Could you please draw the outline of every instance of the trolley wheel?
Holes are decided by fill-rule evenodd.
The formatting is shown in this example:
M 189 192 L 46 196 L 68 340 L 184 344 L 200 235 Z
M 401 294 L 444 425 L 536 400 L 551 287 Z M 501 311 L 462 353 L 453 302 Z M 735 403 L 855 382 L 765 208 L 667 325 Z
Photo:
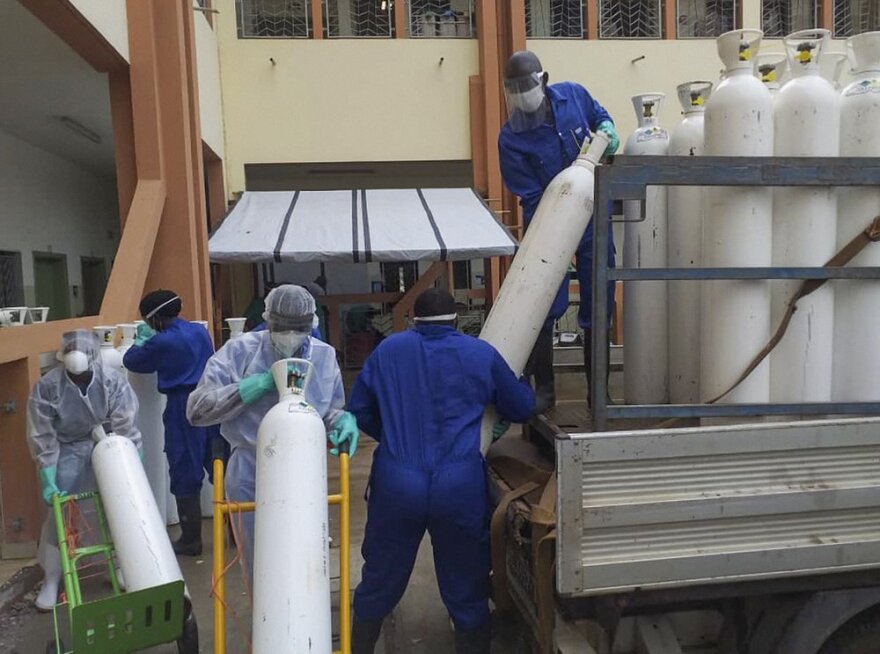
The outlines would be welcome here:
M 62 640 L 57 640 L 52 639 L 47 642 L 45 653 L 48 654 L 58 654 L 58 652 L 66 652 L 65 646 Z
M 199 642 L 197 621 L 190 602 L 186 599 L 185 604 L 185 616 L 182 636 L 177 642 L 178 654 L 199 654 Z
M 880 651 L 880 608 L 875 607 L 855 616 L 836 631 L 823 645 L 819 654 L 871 654 Z

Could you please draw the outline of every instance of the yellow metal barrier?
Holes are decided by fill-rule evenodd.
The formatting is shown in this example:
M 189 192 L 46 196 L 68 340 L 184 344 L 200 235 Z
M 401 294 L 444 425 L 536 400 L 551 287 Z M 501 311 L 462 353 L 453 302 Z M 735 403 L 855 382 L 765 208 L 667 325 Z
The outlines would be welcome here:
M 224 466 L 222 460 L 216 459 L 213 463 L 213 499 L 214 509 L 213 522 L 214 654 L 226 654 L 225 567 L 225 542 L 224 533 L 227 517 L 230 513 L 251 512 L 255 509 L 255 502 L 231 502 L 224 499 Z M 350 562 L 350 507 L 349 454 L 341 453 L 339 457 L 340 479 L 340 493 L 328 496 L 328 504 L 340 506 L 340 606 L 339 610 L 340 638 L 340 649 L 333 654 L 351 654 Z

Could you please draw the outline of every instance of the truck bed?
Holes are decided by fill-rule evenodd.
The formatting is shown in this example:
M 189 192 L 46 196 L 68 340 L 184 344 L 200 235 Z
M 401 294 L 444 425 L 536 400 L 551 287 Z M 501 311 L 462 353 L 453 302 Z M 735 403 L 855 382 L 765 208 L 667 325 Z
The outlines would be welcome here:
M 667 429 L 626 429 L 601 433 L 566 433 L 549 422 L 535 426 L 538 433 L 551 429 L 555 434 L 557 488 L 556 591 L 561 598 L 568 598 L 848 572 L 877 567 L 880 562 L 880 418 L 850 419 Z M 578 409 L 562 407 L 555 413 L 561 423 L 578 421 Z

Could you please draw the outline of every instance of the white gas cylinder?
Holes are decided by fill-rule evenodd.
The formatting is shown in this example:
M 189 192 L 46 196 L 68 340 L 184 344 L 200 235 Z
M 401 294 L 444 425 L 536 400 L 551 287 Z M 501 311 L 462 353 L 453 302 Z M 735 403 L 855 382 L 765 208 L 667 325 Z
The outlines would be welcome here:
M 271 368 L 280 400 L 265 416 L 259 426 L 256 447 L 253 636 L 253 654 L 332 652 L 328 529 L 327 472 L 327 441 L 324 423 L 319 414 L 305 401 L 305 389 L 314 370 L 307 360 L 285 359 L 275 363 Z
M 103 365 L 114 369 L 120 371 L 124 370 L 122 363 L 122 355 L 115 349 L 115 341 L 117 329 L 115 326 L 98 326 L 93 329 L 100 341 L 100 354 Z
M 788 61 L 786 53 L 768 52 L 762 52 L 755 57 L 754 72 L 770 92 L 774 99 L 780 91 L 783 80 L 786 76 L 788 71 Z
M 624 400 L 630 404 L 655 404 L 668 402 L 668 368 L 667 281 L 638 281 L 624 283 Z M 628 268 L 665 268 L 667 261 L 667 191 L 665 186 L 652 186 L 647 188 L 643 216 L 641 203 L 637 201 L 623 201 L 625 224 L 623 256 L 624 266 Z M 658 124 L 658 115 L 665 95 L 661 93 L 647 93 L 631 97 L 638 121 L 638 128 L 628 138 L 623 151 L 624 155 L 666 155 L 669 144 L 669 133 Z
M 880 281 L 841 280 L 835 283 L 835 331 L 833 372 L 833 398 L 838 401 L 880 401 L 880 348 L 877 344 L 878 326 L 880 322 Z M 880 32 L 870 32 L 851 37 L 847 42 L 849 61 L 855 80 L 844 88 L 841 95 L 840 155 L 848 157 L 880 157 Z M 876 187 L 848 187 L 839 191 L 838 208 L 837 249 L 841 248 L 867 227 L 872 218 L 880 215 L 880 190 Z M 871 243 L 850 262 L 849 266 L 880 266 L 880 244 Z
M 696 403 L 700 401 L 699 390 L 700 362 L 699 353 L 700 331 L 700 282 L 683 280 L 668 282 L 669 395 L 671 403 Z M 676 186 L 668 188 L 668 238 L 667 242 L 668 266 L 675 268 L 701 267 L 701 259 L 704 192 L 703 187 L 683 187 Z M 684 117 L 671 132 L 668 152 L 670 156 L 700 156 L 704 154 L 704 140 L 703 135 L 705 102 L 711 94 L 712 83 L 707 81 L 696 81 L 678 85 L 677 90 Z
M 828 30 L 815 29 L 796 32 L 783 39 L 788 55 L 791 78 L 782 88 L 774 103 L 775 155 L 781 157 L 837 157 L 839 150 L 839 95 L 830 83 L 821 76 L 819 66 L 823 47 L 830 34 Z M 771 402 L 825 402 L 830 401 L 833 340 L 833 286 L 827 284 L 800 301 L 784 337 L 770 355 Z M 831 188 L 785 187 L 774 189 L 773 232 L 773 266 L 823 266 L 835 253 L 837 212 L 835 191 Z M 781 322 L 789 301 L 801 284 L 802 280 L 773 280 L 771 321 L 774 327 Z
M 773 155 L 773 102 L 770 92 L 752 73 L 754 55 L 758 50 L 763 35 L 760 30 L 746 29 L 726 33 L 717 39 L 719 55 L 728 72 L 706 103 L 704 130 L 706 155 L 764 157 Z M 735 382 L 755 355 L 763 348 L 770 336 L 770 287 L 766 281 L 707 281 L 702 285 L 701 362 L 700 391 L 703 399 L 710 399 L 723 392 Z M 765 267 L 771 264 L 772 209 L 772 190 L 768 187 L 709 187 L 703 234 L 703 267 Z M 769 366 L 765 360 L 741 385 L 721 401 L 730 403 L 769 401 Z
M 594 170 L 609 144 L 608 137 L 600 131 L 592 135 L 592 141 L 571 165 L 556 175 L 545 190 L 538 207 L 483 327 L 480 338 L 492 344 L 516 374 L 521 374 L 579 243 L 591 219 L 594 199 Z M 491 443 L 493 426 L 497 419 L 497 413 L 490 407 L 484 417 L 481 430 L 481 449 L 485 453 Z
M 92 452 L 91 459 L 103 507 L 128 592 L 138 591 L 183 579 L 171 542 L 136 448 L 132 441 L 121 436 L 111 434 L 99 439 Z

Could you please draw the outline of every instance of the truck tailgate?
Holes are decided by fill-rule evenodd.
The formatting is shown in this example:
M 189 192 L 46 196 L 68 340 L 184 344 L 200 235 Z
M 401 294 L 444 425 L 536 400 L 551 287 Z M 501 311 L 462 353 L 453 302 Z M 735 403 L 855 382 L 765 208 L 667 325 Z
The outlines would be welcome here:
M 880 566 L 880 418 L 849 419 L 580 434 L 556 440 L 558 484 L 557 523 L 557 593 L 568 597 L 845 571 Z

